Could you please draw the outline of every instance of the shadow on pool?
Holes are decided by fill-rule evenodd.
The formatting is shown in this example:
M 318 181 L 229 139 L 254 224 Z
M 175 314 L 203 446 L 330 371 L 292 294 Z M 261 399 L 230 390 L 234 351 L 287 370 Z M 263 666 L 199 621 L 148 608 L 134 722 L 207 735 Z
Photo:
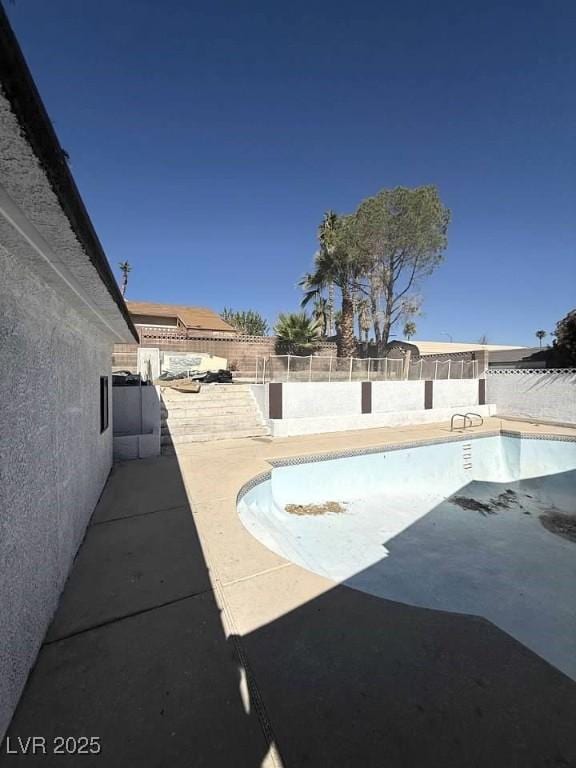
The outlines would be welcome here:
M 384 544 L 387 556 L 373 566 L 346 580 L 348 585 L 377 596 L 423 607 L 481 616 L 493 622 L 568 675 L 576 679 L 575 637 L 576 633 L 576 544 L 549 530 L 550 516 L 575 513 L 576 471 L 502 484 L 474 481 Z

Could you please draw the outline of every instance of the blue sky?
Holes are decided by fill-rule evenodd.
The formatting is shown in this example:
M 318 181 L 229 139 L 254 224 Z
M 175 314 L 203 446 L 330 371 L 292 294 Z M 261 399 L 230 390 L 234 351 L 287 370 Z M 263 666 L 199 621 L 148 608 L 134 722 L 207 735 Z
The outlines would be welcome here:
M 6 8 L 64 148 L 71 157 L 71 168 L 113 268 L 125 258 L 133 265 L 127 298 L 259 310 L 273 322 L 278 312 L 298 309 L 297 279 L 311 266 L 317 225 L 326 209 L 349 212 L 364 198 L 384 187 L 435 183 L 453 215 L 445 264 L 421 287 L 425 302 L 416 337 L 475 341 L 484 333 L 492 343 L 535 344 L 534 330 L 549 329 L 576 304 L 576 97 L 576 12 L 573 0 L 397 2 L 235 2 L 175 0 L 17 0 Z

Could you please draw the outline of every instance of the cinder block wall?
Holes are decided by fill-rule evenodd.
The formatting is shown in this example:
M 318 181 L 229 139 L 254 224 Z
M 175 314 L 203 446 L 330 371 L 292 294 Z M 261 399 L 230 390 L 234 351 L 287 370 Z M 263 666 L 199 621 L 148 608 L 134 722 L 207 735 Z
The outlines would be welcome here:
M 186 340 L 169 340 L 146 335 L 142 338 L 142 346 L 155 347 L 164 352 L 201 352 L 226 358 L 230 366 L 242 376 L 253 377 L 256 372 L 256 358 L 264 358 L 276 354 L 276 337 L 272 336 L 263 337 L 245 336 L 239 335 L 235 337 L 212 334 L 190 338 Z M 487 365 L 485 352 L 460 352 L 455 353 L 422 356 L 425 366 L 423 379 L 433 374 L 435 361 L 444 362 L 451 360 L 455 362 L 474 360 L 478 360 L 478 372 L 482 373 Z M 136 370 L 136 356 L 138 344 L 115 344 L 114 349 L 114 368 L 119 369 L 123 368 Z M 316 348 L 314 355 L 336 357 L 337 345 L 333 342 L 324 342 Z M 358 358 L 365 357 L 365 346 L 359 343 L 356 354 Z M 276 369 L 280 370 L 282 364 L 278 359 L 275 363 Z M 413 362 L 421 358 L 413 357 Z M 445 368 L 440 368 L 440 376 Z
M 112 460 L 112 419 L 107 430 L 100 435 L 99 376 L 110 375 L 111 342 L 99 336 L 96 329 L 59 297 L 58 293 L 26 268 L 22 259 L 17 260 L 0 246 L 0 369 L 0 615 L 0 741 L 5 731 L 43 639 L 88 522 L 110 471 Z
M 504 371 L 490 371 L 487 376 L 487 395 L 489 402 L 495 403 L 500 414 L 525 418 L 539 419 L 576 424 L 576 372 L 557 372 L 545 369 L 540 372 L 533 372 L 513 369 Z
M 276 337 L 261 337 L 241 336 L 235 337 L 199 336 L 188 340 L 176 341 L 167 341 L 144 338 L 142 346 L 156 347 L 165 352 L 200 352 L 222 357 L 228 360 L 228 364 L 242 376 L 254 377 L 256 373 L 256 359 L 276 354 Z M 136 345 L 117 344 L 114 348 L 114 364 L 116 368 L 124 367 L 129 368 L 135 361 Z M 336 344 L 328 342 L 319 346 L 316 354 L 336 356 Z

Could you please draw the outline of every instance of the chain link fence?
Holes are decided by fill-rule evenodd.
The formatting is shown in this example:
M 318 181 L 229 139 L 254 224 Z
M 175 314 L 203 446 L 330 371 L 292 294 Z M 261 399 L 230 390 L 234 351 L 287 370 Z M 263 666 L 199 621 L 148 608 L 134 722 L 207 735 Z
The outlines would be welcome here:
M 472 379 L 479 377 L 478 360 L 438 360 L 422 358 L 413 362 L 400 358 L 342 358 L 312 355 L 310 356 L 276 355 L 257 359 L 256 368 L 256 379 L 257 383 L 280 382 L 384 381 L 436 379 Z

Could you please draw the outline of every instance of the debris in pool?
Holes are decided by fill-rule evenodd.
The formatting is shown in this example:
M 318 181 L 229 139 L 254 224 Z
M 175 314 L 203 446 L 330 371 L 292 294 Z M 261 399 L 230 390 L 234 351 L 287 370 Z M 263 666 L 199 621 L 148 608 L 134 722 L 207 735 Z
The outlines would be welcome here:
M 511 505 L 515 504 L 519 505 L 515 491 L 508 489 L 498 495 L 495 499 L 491 499 L 490 502 L 496 509 L 508 509 Z
M 479 512 L 484 515 L 492 514 L 496 513 L 488 505 L 473 498 L 461 496 L 454 496 L 447 500 L 465 509 Z
M 316 504 L 290 504 L 286 505 L 285 509 L 289 514 L 300 515 L 302 516 L 307 515 L 323 515 L 329 513 L 334 513 L 336 514 L 345 512 L 345 507 L 342 503 L 333 501 L 325 501 L 327 502 Z
M 449 497 L 448 501 L 456 504 L 462 508 L 478 512 L 484 516 L 497 514 L 498 510 L 509 509 L 513 504 L 518 506 L 527 514 L 531 513 L 526 512 L 518 500 L 516 492 L 511 489 L 507 489 L 496 497 L 484 502 L 478 500 L 470 497 L 460 496 Z
M 576 514 L 569 514 L 551 510 L 539 516 L 541 524 L 550 532 L 576 543 Z

